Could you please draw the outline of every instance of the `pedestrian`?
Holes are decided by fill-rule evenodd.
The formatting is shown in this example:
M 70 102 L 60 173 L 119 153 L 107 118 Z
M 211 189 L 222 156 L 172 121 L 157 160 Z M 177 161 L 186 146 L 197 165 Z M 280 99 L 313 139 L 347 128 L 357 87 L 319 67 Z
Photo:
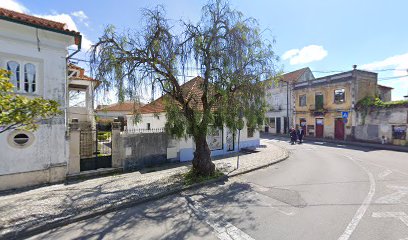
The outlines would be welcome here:
M 292 126 L 290 130 L 289 134 L 290 133 L 291 143 L 293 146 L 296 142 L 297 138 L 296 133 L 296 131 Z
M 298 140 L 299 138 L 299 142 L 301 145 L 303 137 L 305 133 L 304 132 L 303 128 L 302 127 L 298 127 L 297 134 Z

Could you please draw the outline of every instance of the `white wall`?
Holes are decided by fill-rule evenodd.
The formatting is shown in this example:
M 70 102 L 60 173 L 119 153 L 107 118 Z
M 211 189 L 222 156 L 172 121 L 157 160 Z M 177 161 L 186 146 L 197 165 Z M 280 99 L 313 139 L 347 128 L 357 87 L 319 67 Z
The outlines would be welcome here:
M 126 116 L 127 120 L 127 129 L 147 129 L 147 124 L 150 123 L 150 127 L 151 129 L 164 128 L 165 126 L 166 121 L 166 117 L 165 113 L 162 113 L 158 114 L 142 114 L 142 116 L 141 121 L 135 124 L 134 121 L 134 116 L 132 115 L 128 115 Z
M 37 70 L 37 92 L 34 94 L 24 94 L 30 96 L 39 96 L 49 99 L 57 100 L 65 111 L 66 107 L 66 65 L 67 47 L 73 43 L 73 37 L 68 36 L 38 29 L 39 45 L 37 43 L 36 31 L 35 28 L 0 20 L 0 67 L 5 68 L 7 60 L 15 60 L 23 62 L 32 62 L 36 64 Z M 11 131 L 0 134 L 0 175 L 32 171 L 46 169 L 50 166 L 60 165 L 66 164 L 68 160 L 68 143 L 65 138 L 66 125 L 65 124 L 65 114 L 62 114 L 51 121 L 41 125 L 39 129 L 34 133 L 35 139 L 29 147 L 23 149 L 14 147 L 8 143 L 7 139 Z M 22 65 L 19 70 L 23 70 Z
M 193 153 L 195 149 L 195 145 L 191 136 L 186 138 L 176 139 L 172 141 L 169 145 L 167 150 L 168 158 L 174 158 L 178 157 L 180 161 L 190 161 L 193 157 Z M 151 129 L 164 128 L 166 122 L 166 118 L 165 113 L 161 113 L 157 115 L 153 114 L 142 114 L 142 119 L 138 124 L 134 124 L 132 115 L 127 115 L 127 129 L 131 132 L 132 130 L 147 129 L 147 123 L 151 123 L 150 124 Z M 255 147 L 259 146 L 260 142 L 260 133 L 256 128 L 252 137 L 248 137 L 248 131 L 246 126 L 240 131 L 240 148 L 251 147 Z M 222 149 L 212 151 L 213 156 L 229 153 L 227 149 L 227 132 L 228 130 L 225 126 L 223 129 L 223 145 Z M 238 151 L 238 132 L 237 130 L 235 137 L 234 151 Z M 244 120 L 245 126 L 246 124 L 246 120 Z

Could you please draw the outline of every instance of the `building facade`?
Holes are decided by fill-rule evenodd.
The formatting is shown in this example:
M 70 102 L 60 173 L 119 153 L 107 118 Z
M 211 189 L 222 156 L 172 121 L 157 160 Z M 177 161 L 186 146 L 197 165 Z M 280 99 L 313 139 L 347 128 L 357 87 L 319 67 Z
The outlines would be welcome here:
M 0 8 L 0 67 L 12 71 L 11 81 L 15 86 L 15 93 L 31 97 L 41 97 L 58 101 L 64 113 L 51 119 L 42 121 L 38 129 L 32 132 L 15 130 L 3 132 L 0 136 L 0 190 L 39 184 L 49 182 L 55 182 L 63 180 L 66 176 L 67 164 L 69 158 L 68 141 L 66 137 L 67 123 L 67 68 L 68 46 L 75 45 L 80 49 L 81 41 L 81 35 L 77 32 L 69 31 L 64 24 L 35 17 Z
M 79 126 L 82 130 L 91 129 L 95 129 L 96 123 L 95 117 L 94 102 L 94 95 L 95 89 L 100 85 L 100 81 L 91 78 L 85 74 L 85 70 L 82 68 L 73 64 L 69 64 L 68 67 L 68 121 L 70 124 L 74 118 L 79 122 Z
M 332 138 L 341 140 L 350 139 L 354 139 L 356 125 L 357 127 L 356 114 L 354 107 L 356 103 L 363 98 L 369 96 L 377 96 L 378 92 L 377 83 L 377 73 L 369 72 L 355 69 L 351 71 L 297 83 L 293 85 L 295 103 L 294 114 L 295 124 L 302 127 L 305 131 L 306 135 L 321 138 Z
M 127 116 L 127 131 L 131 133 L 138 133 L 163 131 L 167 120 L 166 117 L 164 102 L 164 97 L 160 97 L 154 101 L 141 107 L 140 109 L 141 117 L 140 121 L 135 122 L 135 118 L 132 114 Z M 210 129 L 207 138 L 207 142 L 211 151 L 211 155 L 214 156 L 226 154 L 238 151 L 238 131 L 229 129 L 225 126 L 222 128 Z M 167 154 L 168 158 L 172 158 L 178 161 L 191 161 L 193 158 L 195 149 L 195 145 L 191 136 L 186 138 L 178 139 L 174 139 L 167 150 Z M 247 127 L 245 119 L 244 120 L 244 127 L 240 132 L 240 148 L 258 147 L 260 144 L 260 137 L 259 130 Z M 199 92 L 197 85 L 201 78 L 197 77 L 181 86 L 182 89 L 188 89 L 192 92 Z
M 309 80 L 314 79 L 313 74 L 309 68 L 304 68 L 295 71 L 284 74 L 276 80 L 268 80 L 271 81 L 267 84 L 266 95 L 266 101 L 268 105 L 268 110 L 266 113 L 266 121 L 265 127 L 263 131 L 278 134 L 286 134 L 289 128 L 293 122 L 293 89 L 292 87 L 294 83 L 299 82 L 303 82 Z

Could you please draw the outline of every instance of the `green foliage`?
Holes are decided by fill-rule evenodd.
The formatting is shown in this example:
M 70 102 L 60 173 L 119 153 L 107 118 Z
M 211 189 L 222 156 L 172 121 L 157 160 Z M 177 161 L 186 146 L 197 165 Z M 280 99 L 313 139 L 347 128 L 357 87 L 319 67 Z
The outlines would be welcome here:
M 186 173 L 182 174 L 182 176 L 184 179 L 184 184 L 187 185 L 191 185 L 193 184 L 202 182 L 207 181 L 212 179 L 216 179 L 221 177 L 224 176 L 224 173 L 217 169 L 212 175 L 207 176 L 203 176 L 195 173 L 194 169 L 192 168 Z
M 97 139 L 101 141 L 104 141 L 109 139 L 110 137 L 111 139 L 111 132 L 105 132 L 99 131 L 98 134 Z
M 164 9 L 160 6 L 153 9 L 143 9 L 143 18 L 144 24 L 138 25 L 138 30 L 134 34 L 129 31 L 120 33 L 112 26 L 107 27 L 97 43 L 93 46 L 91 56 L 91 66 L 96 74 L 96 78 L 100 80 L 105 88 L 116 88 L 120 99 L 124 94 L 135 95 L 141 90 L 147 88 L 158 89 L 166 95 L 165 106 L 167 121 L 165 126 L 167 133 L 180 138 L 189 134 L 195 139 L 202 139 L 206 136 L 209 125 L 226 126 L 232 130 L 242 126 L 242 117 L 246 119 L 248 127 L 255 128 L 262 125 L 266 107 L 264 99 L 265 93 L 265 79 L 272 79 L 275 74 L 274 70 L 277 59 L 270 43 L 264 37 L 257 21 L 252 18 L 247 18 L 240 12 L 231 8 L 227 2 L 222 0 L 210 0 L 203 8 L 200 22 L 194 25 L 190 22 L 178 21 L 182 24 L 176 27 L 171 25 L 176 21 L 169 20 L 165 15 Z M 177 76 L 185 75 L 184 70 L 194 63 L 201 68 L 200 74 L 202 81 L 195 86 L 184 87 L 181 83 L 182 79 Z M 205 150 L 205 140 L 198 147 Z M 202 157 L 203 161 L 211 157 Z M 208 155 L 209 151 L 201 151 Z
M 13 129 L 36 130 L 38 127 L 38 122 L 42 120 L 51 118 L 62 113 L 58 108 L 59 104 L 55 101 L 51 100 L 47 100 L 39 97 L 33 98 L 15 94 L 13 90 L 14 86 L 9 80 L 9 77 L 11 73 L 3 69 L 0 69 L 0 133 Z
M 360 112 L 362 115 L 362 119 L 363 119 L 362 123 L 364 126 L 365 122 L 365 118 L 369 112 L 371 112 L 377 110 L 390 108 L 397 107 L 408 107 L 408 100 L 401 100 L 397 101 L 383 102 L 380 98 L 376 97 L 368 96 L 358 101 L 355 107 L 356 111 Z

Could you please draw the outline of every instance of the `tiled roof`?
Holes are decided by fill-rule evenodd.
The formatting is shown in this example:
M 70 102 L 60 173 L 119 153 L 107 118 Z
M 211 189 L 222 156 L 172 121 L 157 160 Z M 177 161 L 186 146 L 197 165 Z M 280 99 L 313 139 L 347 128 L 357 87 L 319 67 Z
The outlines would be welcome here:
M 14 22 L 23 24 L 27 24 L 35 26 L 42 28 L 50 29 L 60 31 L 58 32 L 64 33 L 70 35 L 80 35 L 80 33 L 75 31 L 70 30 L 66 28 L 66 24 L 46 19 L 29 15 L 22 13 L 17 12 L 3 8 L 0 8 L 0 19 L 1 19 Z
M 297 81 L 309 68 L 307 67 L 305 68 L 304 68 L 294 71 L 284 74 L 280 77 L 282 78 L 281 80 L 283 81 L 292 83 Z
M 125 112 L 131 114 L 135 112 L 140 106 L 143 106 L 143 103 L 138 104 L 138 103 L 131 101 L 126 101 L 128 102 L 117 103 L 102 107 L 102 108 L 96 110 L 96 111 L 101 112 L 107 112 L 112 111 Z
M 185 98 L 186 99 L 192 98 L 191 103 L 192 101 L 195 106 L 202 106 L 201 98 L 202 94 L 201 85 L 203 83 L 203 79 L 200 77 L 196 77 L 181 85 L 181 87 L 182 91 Z M 165 95 L 144 106 L 140 108 L 139 112 L 142 114 L 155 113 L 160 113 L 165 112 L 164 99 Z
M 378 87 L 382 88 L 391 89 L 395 89 L 391 87 L 378 84 L 377 85 Z
M 92 78 L 86 75 L 85 74 L 85 70 L 82 68 L 74 64 L 70 63 L 69 62 L 68 68 L 69 70 L 76 69 L 74 70 L 79 70 L 79 74 L 78 76 L 70 77 L 69 76 L 69 80 L 79 80 L 92 81 L 97 82 L 96 88 L 97 87 L 100 85 L 100 81 Z

